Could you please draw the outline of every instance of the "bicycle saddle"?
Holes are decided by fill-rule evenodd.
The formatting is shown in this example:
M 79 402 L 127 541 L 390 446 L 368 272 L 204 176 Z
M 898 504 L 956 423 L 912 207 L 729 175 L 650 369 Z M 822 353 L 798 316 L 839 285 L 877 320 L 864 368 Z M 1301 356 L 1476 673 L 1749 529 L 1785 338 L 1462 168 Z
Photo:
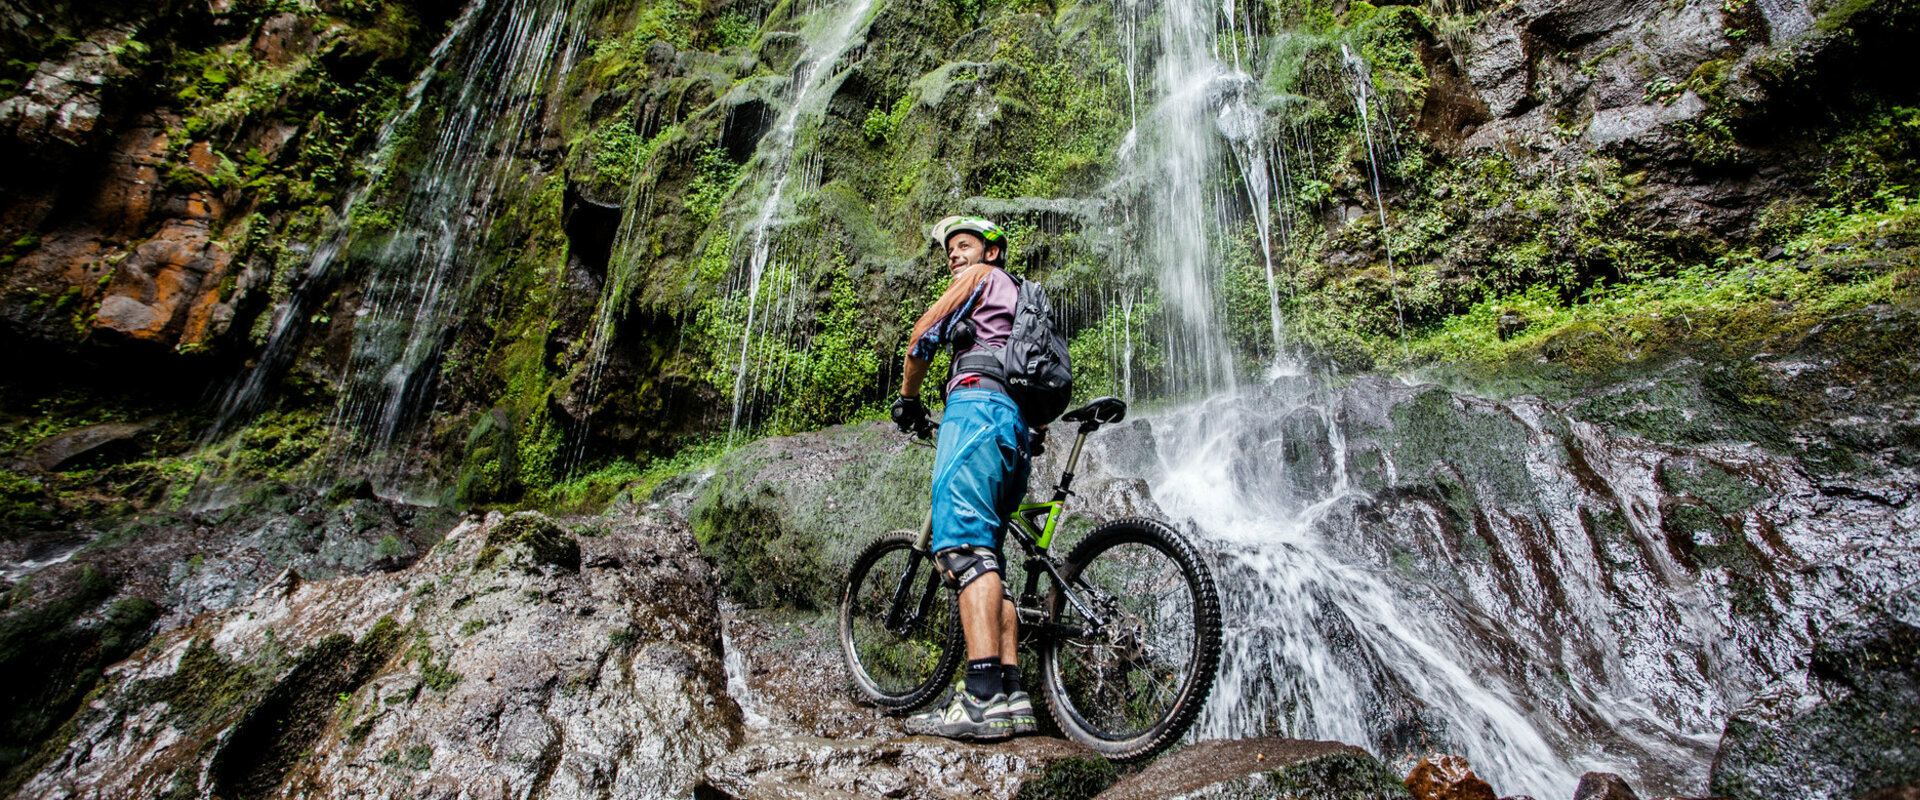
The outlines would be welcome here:
M 1099 424 L 1112 424 L 1123 420 L 1126 414 L 1127 406 L 1124 401 L 1113 397 L 1100 397 L 1081 407 L 1068 412 L 1061 417 L 1062 421 L 1071 422 L 1093 422 Z

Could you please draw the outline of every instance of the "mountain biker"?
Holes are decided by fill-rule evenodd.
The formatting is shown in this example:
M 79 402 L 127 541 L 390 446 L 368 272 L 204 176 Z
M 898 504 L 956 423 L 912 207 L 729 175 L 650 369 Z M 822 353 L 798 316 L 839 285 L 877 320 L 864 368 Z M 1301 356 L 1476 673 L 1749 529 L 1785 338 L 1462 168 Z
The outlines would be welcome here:
M 932 547 L 935 561 L 949 586 L 959 589 L 959 611 L 968 653 L 964 681 L 944 704 L 906 721 L 908 732 L 969 740 L 992 740 L 1034 731 L 1036 724 L 1031 699 L 1022 689 L 1017 657 L 1017 611 L 1004 586 L 1000 545 L 1010 516 L 1026 493 L 1031 447 L 1039 433 L 1030 431 L 1005 386 L 992 376 L 955 369 L 946 387 L 947 400 L 938 440 L 932 484 Z M 1012 330 L 1020 290 L 1006 270 L 1007 234 L 993 222 L 979 217 L 950 216 L 931 228 L 932 244 L 945 250 L 953 280 L 945 292 L 918 320 L 911 336 L 899 398 L 892 404 L 892 419 L 905 432 L 925 423 L 926 409 L 918 395 L 937 348 L 951 346 L 954 364 L 969 350 L 1002 347 Z

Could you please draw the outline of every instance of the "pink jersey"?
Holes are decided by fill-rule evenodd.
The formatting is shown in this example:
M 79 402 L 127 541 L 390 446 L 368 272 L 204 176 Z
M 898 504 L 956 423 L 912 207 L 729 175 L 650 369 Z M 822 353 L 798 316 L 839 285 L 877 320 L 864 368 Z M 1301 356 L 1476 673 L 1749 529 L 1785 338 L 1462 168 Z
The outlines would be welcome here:
M 966 352 L 988 350 L 1004 346 L 1013 328 L 1019 293 L 1015 279 L 1002 269 L 986 264 L 977 264 L 957 276 L 943 294 L 921 317 L 914 327 L 909 352 L 912 357 L 930 361 L 940 347 L 949 343 L 965 321 L 972 321 L 976 340 Z M 947 387 L 949 394 L 964 378 L 975 373 L 957 373 L 950 378 Z

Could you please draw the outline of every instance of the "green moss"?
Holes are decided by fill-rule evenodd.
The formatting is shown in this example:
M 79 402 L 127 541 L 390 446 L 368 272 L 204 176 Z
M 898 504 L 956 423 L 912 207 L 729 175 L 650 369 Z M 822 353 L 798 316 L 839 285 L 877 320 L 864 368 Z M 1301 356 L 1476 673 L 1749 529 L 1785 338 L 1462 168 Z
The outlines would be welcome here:
M 1363 755 L 1338 755 L 1318 758 L 1296 765 L 1259 775 L 1250 790 L 1239 794 L 1230 791 L 1218 796 L 1222 798 L 1244 798 L 1282 796 L 1295 800 L 1392 800 L 1412 797 L 1401 779 L 1377 760 Z
M 523 511 L 511 515 L 488 531 L 487 542 L 475 559 L 474 569 L 490 568 L 509 547 L 520 547 L 529 561 L 523 565 L 528 570 L 543 564 L 578 572 L 581 556 L 578 541 L 551 519 L 537 512 Z
M 725 148 L 713 147 L 702 152 L 695 161 L 695 176 L 687 188 L 683 200 L 688 212 L 699 226 L 704 227 L 715 220 L 723 203 L 733 191 L 741 174 L 742 164 L 732 161 Z

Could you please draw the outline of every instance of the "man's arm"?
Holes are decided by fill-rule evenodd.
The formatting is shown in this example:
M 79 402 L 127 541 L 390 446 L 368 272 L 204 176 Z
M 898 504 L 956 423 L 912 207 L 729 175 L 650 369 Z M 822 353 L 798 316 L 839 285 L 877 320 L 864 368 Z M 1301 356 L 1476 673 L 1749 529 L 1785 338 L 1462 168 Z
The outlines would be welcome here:
M 934 355 L 950 327 L 954 317 L 970 310 L 980 288 L 991 274 L 994 266 L 980 263 L 962 273 L 915 324 L 903 366 L 903 378 L 900 390 L 901 397 L 917 397 Z

